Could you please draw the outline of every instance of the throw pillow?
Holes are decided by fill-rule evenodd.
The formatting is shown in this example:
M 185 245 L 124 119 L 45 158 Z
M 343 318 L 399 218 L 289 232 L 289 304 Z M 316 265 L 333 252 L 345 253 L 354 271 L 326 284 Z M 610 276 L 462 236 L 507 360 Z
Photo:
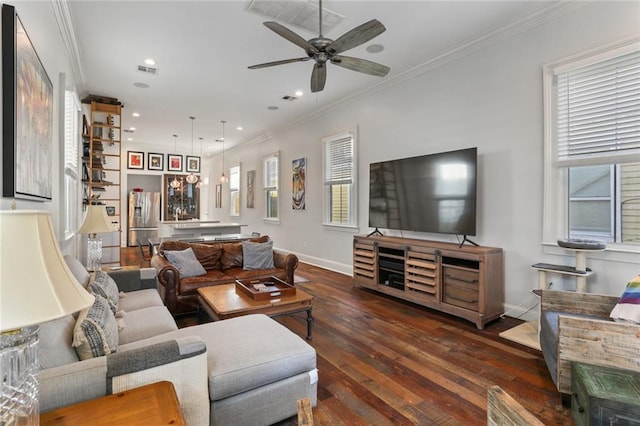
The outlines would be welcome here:
M 116 352 L 118 344 L 118 328 L 116 320 L 107 300 L 99 295 L 95 295 L 95 301 L 91 307 L 82 311 L 79 315 L 74 328 L 74 334 L 72 346 L 75 347 L 79 358 L 82 360 L 103 356 L 111 353 Z
M 111 276 L 110 276 L 105 272 L 101 270 L 96 270 L 92 280 L 87 287 L 88 291 L 95 295 L 100 295 L 108 301 L 111 308 L 115 314 L 118 310 L 119 299 L 120 297 L 117 285 Z
M 206 271 L 197 259 L 191 247 L 181 251 L 164 251 L 165 257 L 177 268 L 180 273 L 181 277 L 189 277 L 198 276 L 206 274 Z
M 221 261 L 223 270 L 229 269 L 235 267 L 243 267 L 243 251 L 242 244 L 238 242 L 234 242 L 232 243 L 222 243 L 222 256 Z
M 639 275 L 628 283 L 617 305 L 613 309 L 610 314 L 610 317 L 616 321 L 627 321 L 640 324 L 640 275 Z
M 243 268 L 244 270 L 267 269 L 274 269 L 273 248 L 273 242 L 257 243 L 247 241 L 243 241 L 242 246 L 244 261 Z

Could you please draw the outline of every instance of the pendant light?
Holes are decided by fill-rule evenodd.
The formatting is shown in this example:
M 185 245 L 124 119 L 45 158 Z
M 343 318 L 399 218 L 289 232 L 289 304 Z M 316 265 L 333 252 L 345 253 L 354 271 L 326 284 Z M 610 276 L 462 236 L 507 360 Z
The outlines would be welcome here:
M 195 187 L 200 189 L 203 184 L 203 180 L 201 179 L 196 183 Z M 200 143 L 200 158 L 202 158 L 202 144 L 203 138 L 201 137 L 199 137 Z
M 177 175 L 174 174 L 174 179 L 169 183 L 170 187 L 176 189 L 180 187 L 181 185 L 177 178 Z M 174 152 L 177 152 L 177 139 L 178 135 L 176 134 L 173 135 L 174 139 Z
M 217 141 L 222 142 L 222 173 L 220 177 L 220 182 L 224 184 L 227 180 L 227 178 L 224 172 L 225 167 L 224 164 L 224 155 L 225 147 L 224 149 L 225 136 L 224 138 L 225 132 L 225 125 L 226 121 L 222 119 L 221 124 L 222 122 L 222 138 Z
M 195 175 L 193 171 L 191 171 L 191 172 L 186 178 L 187 183 L 192 184 L 196 183 L 198 180 L 198 176 Z M 194 132 L 194 123 L 195 117 L 190 115 L 192 131 L 191 144 L 191 153 L 193 156 L 193 152 Z

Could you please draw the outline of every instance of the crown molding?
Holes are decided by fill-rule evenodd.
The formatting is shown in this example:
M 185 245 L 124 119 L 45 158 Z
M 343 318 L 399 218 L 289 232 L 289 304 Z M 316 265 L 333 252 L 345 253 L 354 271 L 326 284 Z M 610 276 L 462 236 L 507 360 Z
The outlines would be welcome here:
M 74 26 L 70 11 L 68 0 L 51 0 L 52 7 L 63 42 L 66 48 L 74 79 L 77 93 L 84 93 L 86 90 L 86 82 L 82 65 L 81 57 Z

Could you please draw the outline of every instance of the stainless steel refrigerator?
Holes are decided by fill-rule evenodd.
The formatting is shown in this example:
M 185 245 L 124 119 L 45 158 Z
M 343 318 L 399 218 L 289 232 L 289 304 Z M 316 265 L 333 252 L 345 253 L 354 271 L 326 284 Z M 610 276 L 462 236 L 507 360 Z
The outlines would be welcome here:
M 144 247 L 148 244 L 150 238 L 157 238 L 159 230 L 160 210 L 160 192 L 132 192 L 129 194 L 128 213 L 128 246 L 134 246 L 138 245 L 138 239 Z

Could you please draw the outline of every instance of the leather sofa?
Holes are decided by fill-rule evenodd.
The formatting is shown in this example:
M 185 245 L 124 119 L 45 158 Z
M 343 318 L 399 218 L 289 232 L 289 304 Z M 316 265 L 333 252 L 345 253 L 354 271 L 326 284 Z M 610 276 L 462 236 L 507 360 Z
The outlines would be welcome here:
M 197 289 L 201 287 L 230 283 L 238 279 L 247 279 L 274 276 L 294 285 L 294 272 L 298 264 L 298 259 L 296 255 L 273 250 L 274 269 L 243 270 L 243 254 L 242 243 L 236 241 L 209 243 L 167 240 L 161 243 L 156 254 L 151 259 L 151 266 L 156 269 L 158 280 L 160 285 L 159 290 L 166 306 L 173 315 L 198 312 L 198 296 Z M 164 255 L 164 251 L 181 251 L 191 247 L 197 259 L 206 271 L 205 275 L 190 277 L 182 277 L 179 271 Z M 269 236 L 262 236 L 248 241 L 261 243 L 269 241 Z
M 119 324 L 117 347 L 103 355 L 81 360 L 72 344 L 79 315 L 72 315 L 40 325 L 39 364 L 39 395 L 40 411 L 44 412 L 155 382 L 165 380 L 173 382 L 187 425 L 269 425 L 294 416 L 297 412 L 297 399 L 308 398 L 315 407 L 317 400 L 316 352 L 305 340 L 266 315 L 252 315 L 179 329 L 159 297 L 154 268 L 108 272 L 120 290 L 118 307 L 125 324 Z M 66 258 L 71 270 L 83 286 L 87 287 L 91 277 L 75 258 Z

